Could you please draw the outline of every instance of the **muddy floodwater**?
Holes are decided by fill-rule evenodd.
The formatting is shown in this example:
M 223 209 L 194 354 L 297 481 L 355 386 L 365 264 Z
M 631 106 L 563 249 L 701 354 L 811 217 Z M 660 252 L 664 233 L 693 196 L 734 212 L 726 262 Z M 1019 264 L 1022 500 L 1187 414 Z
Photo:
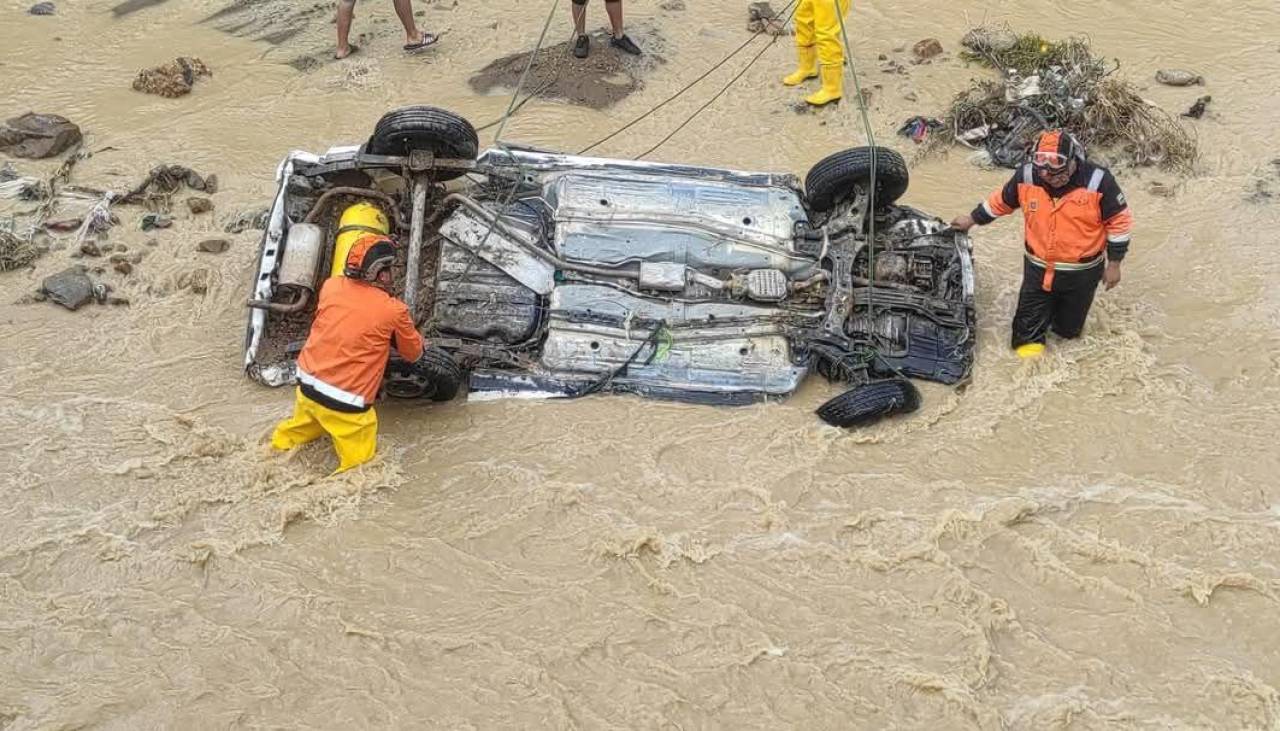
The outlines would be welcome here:
M 893 133 L 909 115 L 938 113 L 970 80 L 992 74 L 957 57 L 964 30 L 986 19 L 1053 37 L 1081 32 L 1153 101 L 1176 113 L 1210 93 L 1208 114 L 1192 122 L 1202 155 L 1193 175 L 1119 171 L 1137 222 L 1120 288 L 1099 295 L 1085 337 L 1023 364 L 1006 347 L 1021 269 L 1021 224 L 1012 219 L 975 233 L 980 346 L 973 381 L 962 391 L 925 384 L 922 412 L 852 433 L 823 426 L 812 410 L 837 391 L 816 377 L 788 400 L 732 410 L 620 398 L 382 406 L 381 459 L 340 478 L 325 446 L 272 457 L 261 442 L 293 398 L 242 377 L 245 301 L 261 232 L 223 233 L 231 218 L 269 203 L 276 164 L 287 151 L 361 142 L 387 108 L 425 102 L 466 114 L 478 128 L 500 117 L 510 91 L 478 92 L 470 79 L 495 61 L 534 46 L 550 2 L 418 1 L 420 23 L 443 36 L 437 49 L 409 57 L 389 2 L 360 2 L 355 57 L 335 64 L 329 3 L 129 2 L 58 0 L 55 15 L 33 16 L 16 0 L 0 7 L 0 115 L 53 112 L 79 123 L 94 154 L 74 167 L 72 184 L 125 190 L 163 162 L 218 175 L 213 212 L 194 215 L 176 198 L 173 228 L 142 232 L 140 207 L 120 206 L 108 242 L 144 256 L 126 276 L 103 258 L 72 259 L 68 235 L 32 268 L 0 274 L 0 729 L 299 728 L 1280 728 L 1280 139 L 1280 12 L 1273 0 L 856 3 L 850 27 L 877 140 L 913 157 L 914 143 Z M 605 136 L 703 73 L 746 39 L 744 0 L 627 1 L 629 33 L 658 59 L 619 71 L 601 108 L 534 99 L 507 125 L 504 139 L 573 152 Z M 853 104 L 802 115 L 778 80 L 794 62 L 790 38 L 780 38 L 734 87 L 648 158 L 801 174 L 827 153 L 867 142 Z M 946 218 L 964 212 L 1006 178 L 957 152 L 913 162 L 906 203 Z M 594 151 L 624 158 L 645 152 L 712 97 L 768 41 L 762 38 L 695 88 Z M 128 306 L 19 304 L 48 275 L 76 262 L 96 267 Z M 213 71 L 177 100 L 132 91 L 134 74 L 180 56 L 198 57 Z M 1153 82 L 1164 66 L 1204 75 L 1205 87 L 1171 88 Z M 908 64 L 913 43 L 938 37 L 947 52 L 929 64 Z M 13 161 L 19 174 L 50 175 L 60 161 Z M 568 40 L 568 2 L 562 2 L 548 45 Z M 196 251 L 211 236 L 230 239 L 223 254 Z M 881 72 L 880 54 L 903 61 L 907 74 Z M 607 22 L 600 2 L 588 6 L 593 31 Z

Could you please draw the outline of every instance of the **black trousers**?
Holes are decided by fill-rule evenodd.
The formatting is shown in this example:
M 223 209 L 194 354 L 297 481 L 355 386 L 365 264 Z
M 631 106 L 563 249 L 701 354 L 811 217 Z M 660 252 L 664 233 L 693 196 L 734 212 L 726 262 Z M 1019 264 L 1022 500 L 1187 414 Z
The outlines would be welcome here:
M 1045 270 L 1024 257 L 1024 275 L 1012 328 L 1012 344 L 1014 348 L 1030 343 L 1043 343 L 1049 330 L 1061 337 L 1071 339 L 1079 336 L 1082 331 L 1104 269 L 1102 261 L 1089 269 L 1070 271 L 1056 270 L 1051 292 L 1041 289 Z

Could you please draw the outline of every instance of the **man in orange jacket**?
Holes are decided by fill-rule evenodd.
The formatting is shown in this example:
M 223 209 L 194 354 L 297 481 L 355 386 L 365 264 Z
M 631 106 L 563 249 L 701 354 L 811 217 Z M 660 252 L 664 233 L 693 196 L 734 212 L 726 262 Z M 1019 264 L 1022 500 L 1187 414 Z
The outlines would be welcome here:
M 1040 135 L 1029 162 L 1020 167 L 1008 182 L 967 215 L 958 216 L 951 225 L 962 232 L 1022 209 L 1025 223 L 1025 251 L 1024 276 L 1013 324 L 1012 345 L 1022 358 L 1042 354 L 1048 330 L 1066 339 L 1080 336 L 1100 281 L 1108 291 L 1121 281 L 1121 263 L 1128 250 L 1133 219 L 1122 190 L 1109 170 L 1087 162 L 1084 148 L 1071 133 L 1057 129 Z
M 391 238 L 371 233 L 358 239 L 349 250 L 343 277 L 330 277 L 321 288 L 316 316 L 297 363 L 298 386 L 293 415 L 275 427 L 271 444 L 278 450 L 291 450 L 329 433 L 339 460 L 338 473 L 370 461 L 376 452 L 377 418 L 372 406 L 380 388 L 392 344 L 405 361 L 417 361 L 424 353 L 424 341 L 416 329 L 407 306 L 387 293 L 392 283 L 391 269 L 395 254 Z

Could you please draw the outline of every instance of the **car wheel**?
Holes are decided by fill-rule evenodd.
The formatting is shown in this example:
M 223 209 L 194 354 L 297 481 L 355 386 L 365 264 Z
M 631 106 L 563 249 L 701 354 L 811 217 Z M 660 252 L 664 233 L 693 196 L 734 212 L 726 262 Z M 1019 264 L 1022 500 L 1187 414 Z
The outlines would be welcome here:
M 915 412 L 919 408 L 921 397 L 914 385 L 902 377 L 873 381 L 856 386 L 823 404 L 816 412 L 827 424 L 844 428 L 865 426 L 891 415 Z
M 806 196 L 811 212 L 819 214 L 826 213 L 853 195 L 855 187 L 865 189 L 869 186 L 872 175 L 872 147 L 857 147 L 833 154 L 816 163 L 807 175 L 805 183 Z M 875 203 L 878 209 L 894 204 L 906 191 L 909 183 L 909 174 L 905 160 L 894 150 L 883 147 L 875 147 L 875 172 L 876 184 Z
M 430 396 L 432 400 L 441 402 L 452 400 L 457 394 L 465 378 L 465 373 L 450 353 L 436 346 L 429 346 L 424 352 L 423 358 L 418 363 L 419 368 L 433 384 L 434 388 Z
M 374 155 L 405 156 L 415 150 L 426 150 L 441 158 L 474 160 L 478 152 L 478 136 L 473 126 L 464 118 L 446 110 L 428 106 L 412 106 L 394 110 L 384 115 L 378 122 L 366 148 L 367 152 Z M 436 172 L 437 180 L 448 180 L 461 176 L 465 171 L 441 169 Z
M 427 348 L 419 361 L 411 363 L 394 355 L 388 363 L 384 388 L 386 395 L 399 399 L 418 399 L 429 398 L 435 401 L 450 401 L 456 396 L 465 378 L 465 374 L 452 356 L 441 348 L 432 346 Z

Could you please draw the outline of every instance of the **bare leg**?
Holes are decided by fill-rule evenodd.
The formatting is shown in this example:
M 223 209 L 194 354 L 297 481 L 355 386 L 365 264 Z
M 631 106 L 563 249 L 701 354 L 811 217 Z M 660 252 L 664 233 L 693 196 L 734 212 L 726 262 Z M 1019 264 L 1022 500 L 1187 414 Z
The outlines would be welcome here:
M 575 32 L 575 35 L 581 35 L 585 34 L 586 4 L 571 3 L 571 9 Z
M 406 43 L 411 44 L 415 44 L 420 43 L 423 39 L 422 34 L 416 26 L 412 6 L 411 0 L 394 0 L 393 3 L 395 10 L 406 32 Z
M 353 52 L 349 42 L 349 35 L 354 13 L 355 0 L 339 0 L 337 14 L 337 50 L 334 57 L 340 59 L 345 58 Z
M 606 10 L 610 21 L 614 38 L 620 38 L 624 35 L 623 24 L 623 10 L 621 0 L 606 0 L 605 3 Z

